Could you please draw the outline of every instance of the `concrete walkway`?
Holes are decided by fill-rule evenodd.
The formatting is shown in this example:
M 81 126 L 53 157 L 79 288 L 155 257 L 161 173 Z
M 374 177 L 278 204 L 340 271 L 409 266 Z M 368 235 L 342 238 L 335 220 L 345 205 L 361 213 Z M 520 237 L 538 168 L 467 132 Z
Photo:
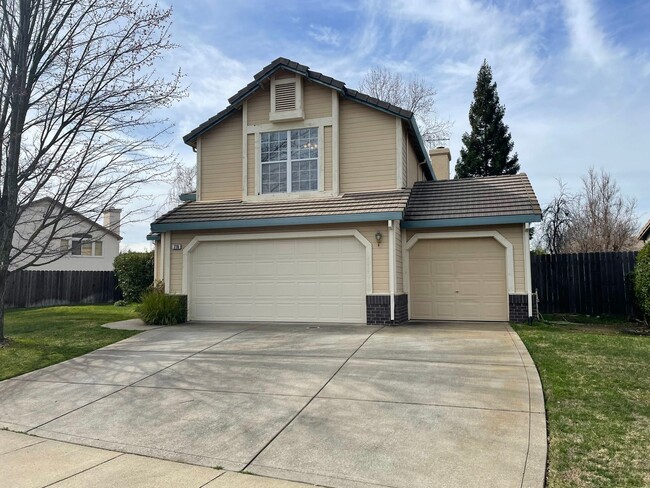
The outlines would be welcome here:
M 543 487 L 546 452 L 546 436 L 543 396 L 537 370 L 520 339 L 507 324 L 465 323 L 438 323 L 388 327 L 246 324 L 193 324 L 151 330 L 73 360 L 0 383 L 0 426 L 55 440 L 232 471 L 246 471 L 265 476 L 341 488 L 398 487 Z
M 46 487 L 61 488 L 179 488 L 298 488 L 312 486 L 303 484 L 179 463 L 66 443 L 8 431 L 0 431 L 0 486 L 15 488 L 42 488 Z
M 144 323 L 141 319 L 136 318 L 134 319 L 130 319 L 114 322 L 103 324 L 102 327 L 111 329 L 124 330 L 131 330 L 142 331 L 155 329 L 161 327 L 155 325 L 151 326 Z

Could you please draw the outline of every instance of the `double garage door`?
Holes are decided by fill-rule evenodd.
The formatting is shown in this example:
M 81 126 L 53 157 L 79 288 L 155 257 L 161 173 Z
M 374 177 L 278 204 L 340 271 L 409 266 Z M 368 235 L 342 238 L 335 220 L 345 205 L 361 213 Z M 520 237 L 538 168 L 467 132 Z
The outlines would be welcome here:
M 507 320 L 507 299 L 505 253 L 505 248 L 492 238 L 466 238 L 464 239 L 442 239 L 420 240 L 410 250 L 410 285 L 411 319 L 498 321 Z
M 304 238 L 201 242 L 190 252 L 189 302 L 191 320 L 366 323 L 366 271 L 365 248 L 355 237 Z

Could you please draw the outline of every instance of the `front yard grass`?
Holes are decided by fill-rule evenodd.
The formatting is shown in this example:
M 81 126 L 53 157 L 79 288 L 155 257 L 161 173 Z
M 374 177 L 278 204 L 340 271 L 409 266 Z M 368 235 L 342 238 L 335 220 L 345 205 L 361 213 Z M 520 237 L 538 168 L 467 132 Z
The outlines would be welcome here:
M 0 348 L 0 381 L 76 357 L 134 335 L 135 331 L 114 330 L 103 328 L 100 324 L 128 319 L 137 317 L 133 306 L 117 307 L 110 305 L 83 305 L 7 310 L 4 335 L 9 338 L 9 345 Z
M 542 380 L 546 404 L 549 438 L 547 487 L 633 487 L 650 486 L 650 336 L 628 335 L 625 331 L 635 325 L 611 318 L 601 319 L 583 317 L 552 318 L 566 323 L 537 323 L 533 326 L 514 325 L 537 365 Z

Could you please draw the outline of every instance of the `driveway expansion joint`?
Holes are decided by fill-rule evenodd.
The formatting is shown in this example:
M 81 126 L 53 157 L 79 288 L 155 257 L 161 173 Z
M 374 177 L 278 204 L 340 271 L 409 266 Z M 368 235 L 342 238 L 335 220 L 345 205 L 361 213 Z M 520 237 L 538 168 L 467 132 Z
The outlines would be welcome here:
M 330 377 L 303 407 L 294 415 L 290 419 L 253 457 L 243 469 L 247 469 L 274 440 L 308 407 L 313 401 L 325 388 L 338 373 L 348 362 L 367 342 L 375 333 L 385 328 L 385 326 L 381 326 L 370 333 L 363 341 L 341 365 L 336 370 Z
M 223 339 L 203 349 L 173 363 L 132 383 L 100 397 L 79 407 L 75 408 L 56 417 L 27 430 L 27 433 L 31 432 L 74 412 L 100 401 L 124 390 L 130 386 L 134 386 L 139 382 L 151 377 L 193 356 L 203 351 L 235 336 L 251 329 L 245 329 Z M 115 386 L 114 384 L 109 386 Z

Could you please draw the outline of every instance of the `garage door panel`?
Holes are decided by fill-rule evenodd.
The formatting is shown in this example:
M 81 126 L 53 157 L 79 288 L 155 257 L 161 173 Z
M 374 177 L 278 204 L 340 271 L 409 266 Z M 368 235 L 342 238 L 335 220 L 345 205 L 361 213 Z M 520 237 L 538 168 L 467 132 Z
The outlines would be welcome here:
M 430 267 L 433 274 L 440 276 L 456 276 L 456 269 L 454 263 L 442 261 L 438 259 L 433 261 Z
M 464 239 L 421 240 L 410 250 L 410 290 L 411 314 L 413 318 L 441 320 L 507 320 L 507 300 L 505 262 L 505 249 L 493 238 L 468 238 Z
M 355 238 L 350 237 L 297 239 L 274 239 L 253 241 L 201 242 L 190 255 L 189 295 L 191 318 L 198 320 L 310 321 L 360 323 L 365 321 L 366 270 L 365 265 L 365 249 Z

